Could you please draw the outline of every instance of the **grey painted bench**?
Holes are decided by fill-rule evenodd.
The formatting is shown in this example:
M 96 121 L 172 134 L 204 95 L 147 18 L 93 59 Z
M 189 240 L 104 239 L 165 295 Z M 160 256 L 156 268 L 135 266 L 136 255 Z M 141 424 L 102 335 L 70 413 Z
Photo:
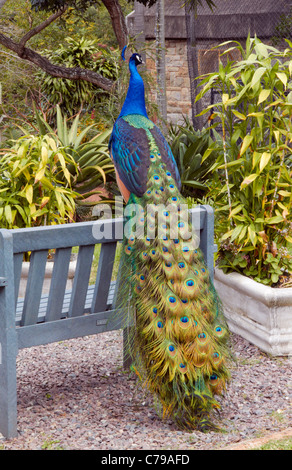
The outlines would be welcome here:
M 91 222 L 10 230 L 0 229 L 0 433 L 7 438 L 17 437 L 17 387 L 16 358 L 20 349 L 99 333 L 123 328 L 127 335 L 127 325 L 123 324 L 115 303 L 118 292 L 118 276 L 116 282 L 111 279 L 117 244 L 121 239 L 123 218 Z M 198 206 L 190 211 L 196 228 L 200 233 L 200 246 L 203 252 L 212 278 L 214 271 L 214 228 L 213 211 L 209 206 Z M 24 298 L 18 297 L 23 255 L 27 252 L 31 252 L 30 269 Z M 51 248 L 55 250 L 54 265 L 50 289 L 49 293 L 43 294 L 42 289 L 48 252 Z M 66 290 L 67 275 L 72 247 L 79 247 L 75 275 L 72 289 Z M 89 281 L 94 251 L 96 243 L 101 245 L 95 284 L 90 285 Z M 96 233 L 108 233 L 106 229 L 111 231 L 113 237 L 105 238 Z M 124 363 L 126 363 L 124 351 Z

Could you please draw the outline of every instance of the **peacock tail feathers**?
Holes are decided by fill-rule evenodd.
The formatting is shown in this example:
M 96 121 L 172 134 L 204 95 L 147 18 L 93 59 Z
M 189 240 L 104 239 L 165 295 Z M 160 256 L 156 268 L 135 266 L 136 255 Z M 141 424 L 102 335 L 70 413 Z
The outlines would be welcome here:
M 120 311 L 124 312 L 130 333 L 128 348 L 132 362 L 132 368 L 159 404 L 163 417 L 172 417 L 183 429 L 199 429 L 203 431 L 213 428 L 212 412 L 220 408 L 216 396 L 223 394 L 230 377 L 229 368 L 231 357 L 228 341 L 229 335 L 218 296 L 210 278 L 199 244 L 199 240 L 188 217 L 187 202 L 180 193 L 181 182 L 177 166 L 168 143 L 157 126 L 149 120 L 146 112 L 143 81 L 136 68 L 142 61 L 140 54 L 133 54 L 129 60 L 130 80 L 127 95 L 119 116 L 114 125 L 109 145 L 110 153 L 115 165 L 118 184 L 127 203 L 124 213 L 125 218 L 120 277 L 122 281 L 119 289 Z
M 145 193 L 141 197 L 131 194 L 124 213 L 129 215 L 125 223 L 125 234 L 123 245 L 122 277 L 125 281 L 125 289 L 130 289 L 131 294 L 126 307 L 133 326 L 130 347 L 133 364 L 133 368 L 144 384 L 160 401 L 162 408 L 162 415 L 174 418 L 182 428 L 207 430 L 213 426 L 209 417 L 212 410 L 218 409 L 219 405 L 214 397 L 223 393 L 230 377 L 229 368 L 230 356 L 228 342 L 229 335 L 219 300 L 210 278 L 198 240 L 193 234 L 191 225 L 186 217 L 180 217 L 180 208 L 187 207 L 186 201 L 179 192 L 175 178 L 163 163 L 159 149 L 148 130 L 152 126 L 143 118 L 128 116 L 128 122 L 135 127 L 143 126 L 149 142 L 151 166 L 149 167 Z

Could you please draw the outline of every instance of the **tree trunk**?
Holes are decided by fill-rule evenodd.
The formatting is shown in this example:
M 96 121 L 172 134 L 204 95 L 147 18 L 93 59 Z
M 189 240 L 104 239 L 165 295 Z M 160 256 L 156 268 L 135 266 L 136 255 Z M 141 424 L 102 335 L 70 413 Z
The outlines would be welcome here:
M 165 0 L 158 0 L 157 3 L 156 31 L 156 58 L 157 81 L 158 89 L 157 102 L 161 120 L 160 124 L 165 132 L 166 127 L 167 117 L 167 109 L 166 86 L 166 73 L 165 69 L 166 65 L 165 58 Z
M 128 44 L 128 33 L 125 18 L 118 0 L 101 0 L 107 9 L 109 13 L 111 18 L 112 24 L 120 49 L 121 49 Z

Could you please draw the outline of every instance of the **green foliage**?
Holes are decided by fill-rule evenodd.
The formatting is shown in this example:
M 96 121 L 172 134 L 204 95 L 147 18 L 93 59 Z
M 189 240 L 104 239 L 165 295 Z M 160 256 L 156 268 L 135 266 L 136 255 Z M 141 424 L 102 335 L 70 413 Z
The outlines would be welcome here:
M 177 163 L 181 177 L 182 187 L 181 191 L 184 197 L 200 198 L 204 196 L 208 190 L 208 186 L 210 175 L 209 170 L 216 159 L 216 152 L 212 150 L 215 144 L 210 135 L 210 129 L 208 128 L 196 131 L 186 117 L 184 126 L 171 126 L 168 140 L 173 154 Z
M 70 185 L 79 195 L 75 202 L 82 204 L 82 199 L 87 196 L 89 190 L 93 194 L 92 190 L 101 185 L 106 183 L 107 175 L 112 181 L 114 178 L 114 166 L 110 158 L 108 150 L 108 139 L 111 133 L 111 129 L 95 135 L 88 140 L 88 135 L 94 125 L 88 126 L 81 130 L 79 126 L 80 124 L 80 113 L 75 117 L 70 128 L 66 117 L 62 115 L 61 109 L 57 105 L 57 127 L 55 131 L 53 129 L 37 111 L 36 117 L 40 133 L 44 136 L 48 133 L 54 140 L 57 146 L 61 146 L 67 154 L 68 158 L 67 170 L 69 174 Z M 66 177 L 64 173 L 61 178 L 64 183 Z M 94 193 L 100 193 L 95 191 Z
M 75 200 L 76 195 L 70 186 L 70 176 L 66 166 L 73 160 L 67 155 L 62 147 L 57 147 L 55 142 L 50 136 L 37 136 L 27 135 L 17 140 L 10 149 L 3 149 L 0 154 L 0 228 L 17 228 L 65 223 L 72 218 L 75 211 Z
M 288 47 L 283 53 L 255 38 L 247 38 L 245 51 L 239 43 L 226 42 L 225 46 L 230 44 L 229 50 L 236 48 L 241 52 L 242 60 L 236 63 L 228 62 L 225 67 L 220 63 L 219 72 L 210 74 L 201 81 L 202 89 L 198 96 L 198 100 L 213 88 L 219 91 L 222 99 L 220 103 L 208 107 L 204 112 L 212 110 L 212 117 L 219 122 L 222 129 L 222 136 L 217 135 L 218 158 L 211 168 L 213 182 L 209 195 L 216 204 L 216 235 L 219 248 L 219 266 L 226 272 L 236 270 L 264 284 L 275 285 L 292 273 L 292 152 L 291 148 L 292 136 L 292 43 L 287 41 Z
M 272 38 L 273 44 L 278 45 L 284 39 L 292 39 L 292 7 L 290 7 L 290 9 L 289 13 L 284 14 L 280 16 L 279 21 L 275 28 L 274 34 Z
M 68 38 L 65 45 L 61 44 L 58 48 L 53 51 L 44 51 L 44 53 L 52 63 L 57 64 L 71 68 L 78 67 L 88 69 L 98 73 L 111 80 L 116 80 L 119 72 L 119 55 L 118 51 L 103 44 L 97 44 L 97 41 L 86 39 L 84 36 L 79 39 Z M 99 104 L 104 96 L 108 98 L 108 94 L 91 83 L 81 80 L 76 81 L 53 77 L 43 71 L 38 71 L 37 76 L 41 91 L 48 101 L 49 105 L 54 105 L 59 104 L 63 112 L 70 116 L 75 114 L 81 109 L 91 110 Z

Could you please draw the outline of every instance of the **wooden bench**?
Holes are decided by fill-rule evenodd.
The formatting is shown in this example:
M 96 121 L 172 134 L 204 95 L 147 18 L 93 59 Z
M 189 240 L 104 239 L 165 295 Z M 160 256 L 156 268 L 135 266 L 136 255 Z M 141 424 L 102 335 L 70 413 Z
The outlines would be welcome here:
M 123 226 L 123 218 L 63 225 L 8 230 L 4 229 L 0 230 L 0 433 L 7 438 L 17 437 L 17 389 L 16 358 L 20 349 L 99 333 L 123 328 L 125 333 L 128 325 L 122 324 L 121 316 L 115 306 L 119 280 L 113 281 L 112 274 L 117 245 L 121 238 Z M 214 253 L 213 210 L 208 206 L 199 206 L 191 210 L 193 223 L 200 234 L 200 246 L 203 252 L 212 278 L 214 270 L 213 257 Z M 31 251 L 30 265 L 25 298 L 18 297 L 23 255 Z M 44 294 L 42 289 L 48 250 L 55 250 L 54 263 L 50 291 Z M 78 254 L 72 290 L 66 290 L 67 275 L 72 247 L 78 247 Z M 101 244 L 95 284 L 89 283 L 94 251 L 96 244 Z M 111 237 L 105 238 L 101 236 L 104 229 L 106 233 L 112 233 Z

